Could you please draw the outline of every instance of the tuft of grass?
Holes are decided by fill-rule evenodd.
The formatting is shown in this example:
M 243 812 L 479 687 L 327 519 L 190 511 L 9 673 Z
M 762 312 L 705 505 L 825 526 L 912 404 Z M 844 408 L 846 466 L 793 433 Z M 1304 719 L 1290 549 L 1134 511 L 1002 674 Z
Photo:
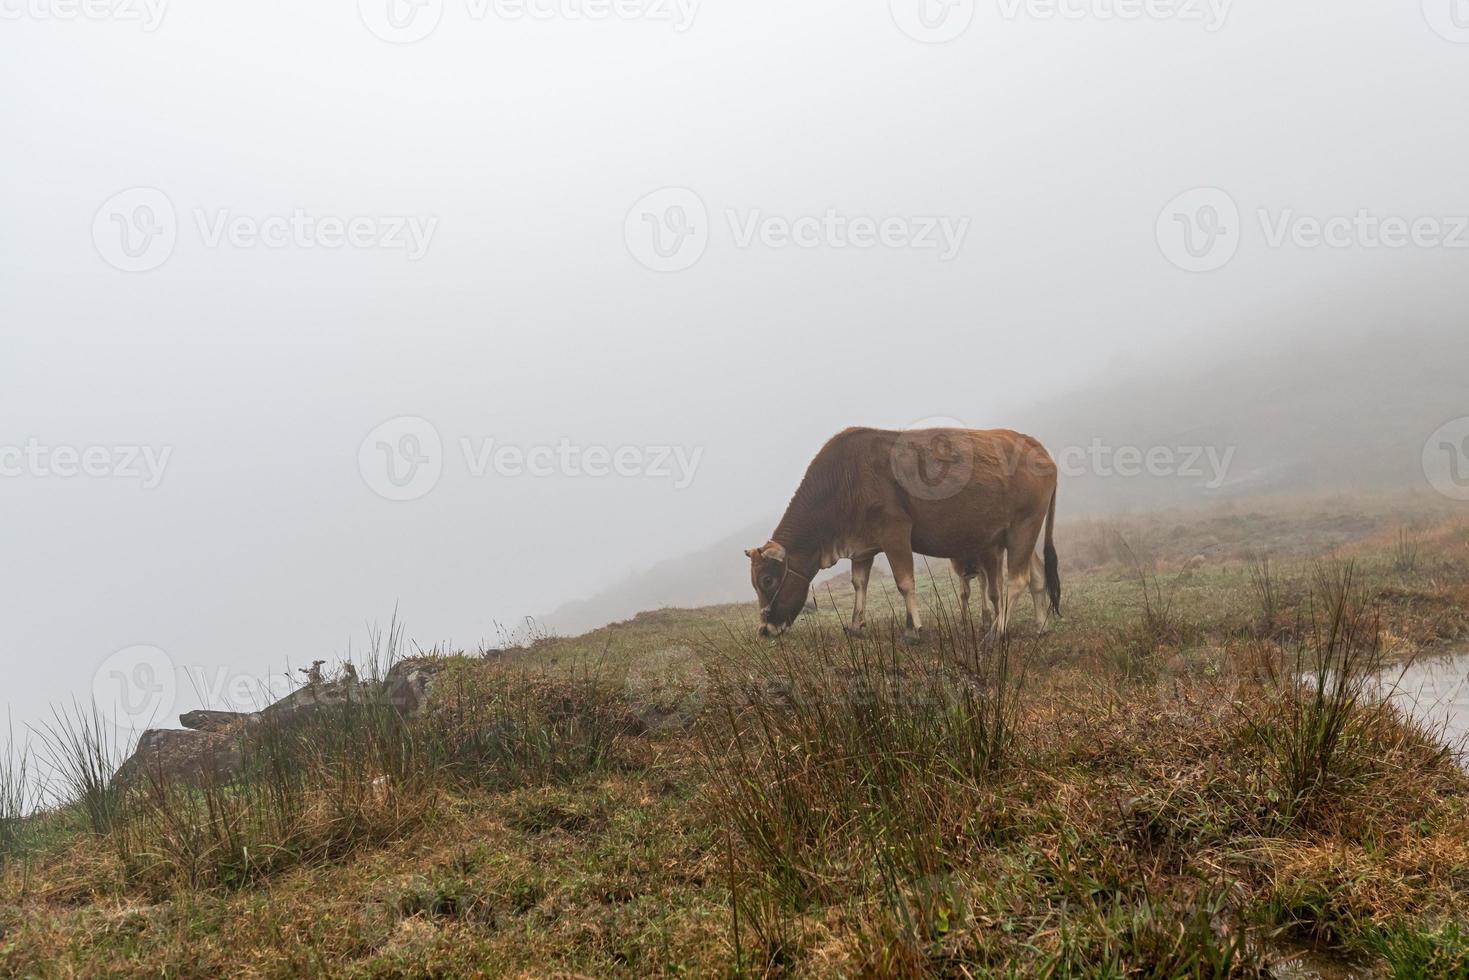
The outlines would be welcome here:
M 1245 931 L 1231 924 L 1232 912 L 1226 893 L 1201 885 L 1193 895 L 1179 891 L 1150 894 L 1108 896 L 1098 903 L 1078 906 L 1077 914 L 1083 921 L 1063 930 L 1060 948 L 1034 975 L 1049 977 L 1127 977 L 1208 980 L 1272 976 L 1262 951 L 1250 941 Z
M 437 802 L 430 769 L 413 770 L 414 743 L 393 731 L 397 715 L 383 706 L 349 705 L 317 712 L 295 725 L 270 725 L 243 745 L 243 773 L 234 781 L 207 779 L 198 785 L 179 784 L 152 773 L 126 796 L 121 820 L 110 837 L 131 881 L 158 887 L 238 888 L 291 867 L 335 862 L 358 850 L 386 842 L 430 815 Z
M 1249 729 L 1265 747 L 1276 768 L 1280 822 L 1290 824 L 1309 811 L 1318 798 L 1341 787 L 1363 755 L 1371 752 L 1373 731 L 1385 727 L 1383 715 L 1393 710 L 1385 699 L 1374 695 L 1374 686 L 1385 665 L 1378 612 L 1365 600 L 1354 563 L 1316 567 L 1307 620 L 1290 647 L 1258 652 L 1257 663 L 1263 670 L 1268 692 L 1248 720 Z
M 1273 566 L 1269 557 L 1264 555 L 1256 555 L 1249 560 L 1249 576 L 1251 589 L 1255 597 L 1258 614 L 1257 627 L 1259 634 L 1268 636 L 1275 632 L 1281 607 L 1281 600 L 1277 568 Z
M 38 733 L 47 753 L 53 782 L 49 790 L 61 806 L 74 806 L 82 812 L 91 831 L 100 837 L 109 834 L 119 822 L 123 803 L 123 790 L 113 782 L 113 776 L 131 748 L 94 702 L 85 708 L 75 701 L 69 709 L 53 709 L 52 721 L 44 724 Z
M 862 639 L 847 638 L 824 626 L 798 631 L 771 649 L 733 636 L 723 663 L 711 668 L 710 713 L 700 739 L 709 802 L 728 839 L 739 844 L 729 869 L 736 916 L 758 939 L 763 969 L 777 962 L 793 947 L 788 913 L 871 891 L 881 894 L 899 946 L 923 948 L 946 930 L 956 908 L 939 884 L 953 863 L 952 853 L 972 840 L 993 808 L 992 776 L 1005 765 L 1013 744 L 1021 684 L 1013 671 L 1010 642 L 982 638 L 970 626 L 941 615 L 928 629 L 929 647 L 915 650 L 901 642 L 896 626 Z
M 1392 976 L 1398 980 L 1436 980 L 1442 978 L 1469 976 L 1469 927 L 1462 923 L 1449 921 L 1435 925 L 1419 926 L 1391 925 L 1369 927 L 1362 938 L 1364 946 L 1379 955 L 1387 964 Z
M 1151 562 L 1145 564 L 1127 541 L 1119 536 L 1119 550 L 1127 556 L 1127 565 L 1132 576 L 1141 588 L 1142 598 L 1141 618 L 1134 638 L 1137 651 L 1145 657 L 1154 657 L 1162 648 L 1183 642 L 1187 635 L 1187 623 L 1176 612 L 1172 595 L 1166 592 Z
M 1399 573 L 1406 574 L 1418 571 L 1420 560 L 1420 546 L 1417 536 L 1405 526 L 1398 529 L 1394 544 L 1393 555 L 1393 569 Z
M 433 756 L 462 783 L 502 788 L 562 781 L 613 766 L 623 738 L 640 730 L 640 723 L 627 706 L 621 689 L 609 683 L 596 663 L 574 664 L 558 673 L 509 664 L 460 662 L 438 681 L 435 698 L 419 729 Z
M 26 843 L 25 822 L 31 814 L 32 798 L 30 753 L 28 744 L 17 745 L 11 723 L 4 752 L 0 757 L 0 868 L 8 860 L 23 852 Z
M 210 774 L 194 785 L 172 781 L 159 772 L 145 772 L 140 784 L 126 788 L 110 840 L 130 880 L 155 887 L 238 888 L 288 868 L 339 860 L 353 851 L 387 841 L 434 810 L 434 759 L 392 706 L 375 697 L 401 646 L 401 627 L 395 621 L 386 634 L 373 632 L 359 696 L 270 718 L 239 738 L 241 765 L 238 778 L 227 780 Z

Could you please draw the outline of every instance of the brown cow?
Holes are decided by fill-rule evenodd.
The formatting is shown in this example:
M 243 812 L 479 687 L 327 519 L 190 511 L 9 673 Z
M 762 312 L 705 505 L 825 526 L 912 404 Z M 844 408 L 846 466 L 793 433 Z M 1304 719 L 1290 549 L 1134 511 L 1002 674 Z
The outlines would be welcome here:
M 1059 614 L 1061 586 L 1053 537 L 1057 467 L 1042 445 L 1032 438 L 1009 430 L 927 429 L 902 431 L 850 428 L 830 439 L 809 466 L 780 523 L 766 544 L 747 551 L 761 616 L 760 636 L 775 636 L 789 627 L 804 608 L 814 575 L 843 558 L 851 559 L 855 606 L 849 632 L 860 635 L 864 627 L 866 592 L 873 560 L 879 552 L 886 554 L 907 610 L 906 640 L 916 639 L 922 627 L 914 580 L 914 553 L 950 559 L 960 578 L 966 615 L 970 578 L 983 572 L 1000 634 L 1006 632 L 1010 607 L 1028 587 L 1047 596 L 1049 609 Z M 1035 548 L 1044 529 L 1044 562 L 1035 561 Z M 1038 619 L 1044 627 L 1047 606 L 1036 594 Z

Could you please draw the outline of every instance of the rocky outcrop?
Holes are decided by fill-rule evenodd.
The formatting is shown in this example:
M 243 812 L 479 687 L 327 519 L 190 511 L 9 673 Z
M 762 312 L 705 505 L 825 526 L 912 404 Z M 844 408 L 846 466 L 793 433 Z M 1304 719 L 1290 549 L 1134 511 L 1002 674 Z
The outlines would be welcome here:
M 311 683 L 296 690 L 258 713 L 260 722 L 281 726 L 288 726 L 309 717 L 323 709 L 366 704 L 373 696 L 370 688 L 354 677 Z
M 143 734 L 134 753 L 119 769 L 113 780 L 117 784 L 131 789 L 163 781 L 197 786 L 231 781 L 239 776 L 243 763 L 239 734 L 181 729 L 177 730 L 150 730 Z
M 382 703 L 394 707 L 401 716 L 410 717 L 418 713 L 426 702 L 438 677 L 444 669 L 444 662 L 423 658 L 397 662 L 393 665 L 384 681 L 380 696 Z
M 307 672 L 307 684 L 258 712 L 195 710 L 179 716 L 183 728 L 145 731 L 132 756 L 120 767 L 113 780 L 120 785 L 136 788 L 158 780 L 195 785 L 234 780 L 243 768 L 243 748 L 266 726 L 275 733 L 306 724 L 322 711 L 372 703 L 390 706 L 404 717 L 413 717 L 423 708 L 444 663 L 423 657 L 394 664 L 380 684 L 361 681 L 354 670 L 344 670 L 342 676 L 329 680 L 322 677 L 318 663 Z

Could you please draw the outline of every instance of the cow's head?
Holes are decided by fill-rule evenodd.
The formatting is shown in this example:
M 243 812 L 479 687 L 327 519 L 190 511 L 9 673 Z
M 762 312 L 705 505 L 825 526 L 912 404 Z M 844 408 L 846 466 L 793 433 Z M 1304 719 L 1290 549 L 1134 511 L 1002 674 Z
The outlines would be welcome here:
M 745 553 L 751 562 L 751 581 L 756 593 L 760 611 L 761 625 L 759 635 L 763 637 L 776 636 L 788 629 L 805 606 L 811 583 L 810 578 L 791 567 L 784 547 L 772 541 L 759 548 L 749 549 Z

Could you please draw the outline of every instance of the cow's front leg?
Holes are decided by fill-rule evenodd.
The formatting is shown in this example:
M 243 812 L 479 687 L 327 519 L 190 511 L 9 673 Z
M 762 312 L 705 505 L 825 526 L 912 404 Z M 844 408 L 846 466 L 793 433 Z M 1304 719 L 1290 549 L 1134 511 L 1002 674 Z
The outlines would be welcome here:
M 905 601 L 906 611 L 906 627 L 903 637 L 904 641 L 911 643 L 920 639 L 922 626 L 914 573 L 914 560 L 910 535 L 905 531 L 902 542 L 895 542 L 884 550 L 891 566 L 897 588 Z
M 854 637 L 863 637 L 865 627 L 865 610 L 868 587 L 873 563 L 875 556 L 870 556 L 863 559 L 852 558 L 851 579 L 855 594 L 854 610 L 851 622 L 846 628 L 847 634 Z

